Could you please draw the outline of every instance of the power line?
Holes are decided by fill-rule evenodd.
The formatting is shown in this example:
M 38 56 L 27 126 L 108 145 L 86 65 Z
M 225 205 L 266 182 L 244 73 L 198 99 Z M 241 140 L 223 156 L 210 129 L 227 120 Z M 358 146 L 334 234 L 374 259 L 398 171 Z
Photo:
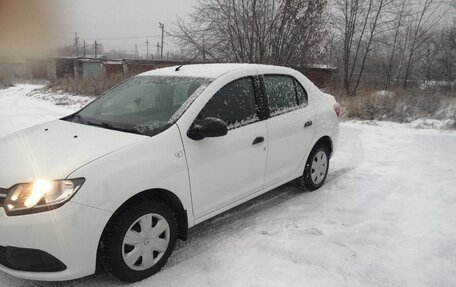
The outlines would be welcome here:
M 139 22 L 128 22 L 120 23 L 122 22 L 104 23 L 97 23 L 96 26 L 101 28 L 105 27 L 109 27 L 110 28 L 114 26 L 124 27 L 125 26 L 150 26 L 154 24 L 156 22 L 152 23 L 143 21 Z M 81 23 L 77 24 L 63 24 L 60 26 L 70 29 L 74 29 L 88 27 L 92 27 L 95 25 L 93 24 L 84 24 Z
M 136 39 L 140 39 L 145 38 L 143 39 L 150 38 L 160 37 L 163 35 L 159 34 L 155 34 L 157 35 L 148 35 L 140 36 L 122 37 L 104 38 L 86 38 L 84 39 L 92 41 L 97 40 L 107 41 L 114 40 L 121 40 Z M 59 40 L 64 40 L 69 39 L 71 38 L 62 37 L 58 37 Z M 72 38 L 70 39 L 75 39 L 73 38 Z

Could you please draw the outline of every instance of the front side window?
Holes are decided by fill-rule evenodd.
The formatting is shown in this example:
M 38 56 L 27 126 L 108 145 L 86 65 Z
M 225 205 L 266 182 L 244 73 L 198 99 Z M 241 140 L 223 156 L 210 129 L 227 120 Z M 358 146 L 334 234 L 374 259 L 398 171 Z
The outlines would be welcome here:
M 196 95 L 200 94 L 202 90 L 209 85 L 212 80 L 204 78 L 161 76 L 142 76 L 129 79 L 106 93 L 78 113 L 70 117 L 65 119 L 83 124 L 99 126 L 104 128 L 147 135 L 154 135 L 164 130 L 173 124 L 185 110 Z
M 256 110 L 255 93 L 253 78 L 247 77 L 231 82 L 219 90 L 209 101 L 202 110 L 195 121 L 201 121 L 208 117 L 218 118 L 226 122 L 229 129 L 233 129 L 245 125 L 255 122 L 259 120 Z
M 265 89 L 268 99 L 271 116 L 273 116 L 288 112 L 289 111 L 298 108 L 297 97 L 295 85 L 294 80 L 292 77 L 281 75 L 264 75 L 264 83 Z

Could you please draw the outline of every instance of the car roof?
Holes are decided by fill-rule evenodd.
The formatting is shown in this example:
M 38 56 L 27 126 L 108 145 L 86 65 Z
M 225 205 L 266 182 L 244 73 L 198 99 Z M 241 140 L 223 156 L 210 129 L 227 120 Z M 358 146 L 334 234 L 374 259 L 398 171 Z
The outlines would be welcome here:
M 189 64 L 187 65 L 183 65 L 177 72 L 176 70 L 177 66 L 170 67 L 158 69 L 146 72 L 139 75 L 140 76 L 150 76 L 154 75 L 169 76 L 183 76 L 194 77 L 211 78 L 215 79 L 229 72 L 237 71 L 248 70 L 259 68 L 264 72 L 266 70 L 272 73 L 290 72 L 292 69 L 284 67 L 268 65 L 252 64 Z

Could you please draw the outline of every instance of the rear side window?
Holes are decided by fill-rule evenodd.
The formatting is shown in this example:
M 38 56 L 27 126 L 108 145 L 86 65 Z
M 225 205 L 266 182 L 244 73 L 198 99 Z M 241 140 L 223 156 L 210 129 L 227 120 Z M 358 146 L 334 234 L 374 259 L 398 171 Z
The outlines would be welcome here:
M 285 113 L 291 110 L 298 108 L 297 96 L 295 83 L 293 78 L 288 76 L 280 75 L 264 75 L 264 83 L 266 92 L 268 99 L 271 116 L 274 116 L 280 114 Z
M 296 80 L 294 80 L 296 86 L 296 90 L 298 99 L 298 102 L 301 107 L 303 106 L 307 106 L 308 102 L 308 95 L 307 93 L 300 83 Z
M 205 106 L 197 117 L 197 121 L 203 120 L 208 117 L 212 117 L 220 119 L 224 121 L 228 124 L 228 128 L 232 129 L 258 121 L 259 119 L 256 112 L 255 96 L 255 92 L 253 78 L 249 77 L 233 81 L 222 88 L 213 96 Z

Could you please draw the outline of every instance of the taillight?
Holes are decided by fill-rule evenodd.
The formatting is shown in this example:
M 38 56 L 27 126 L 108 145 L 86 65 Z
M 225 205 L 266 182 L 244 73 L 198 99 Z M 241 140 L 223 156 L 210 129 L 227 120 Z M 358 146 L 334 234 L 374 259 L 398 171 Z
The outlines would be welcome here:
M 333 107 L 334 107 L 334 110 L 338 118 L 339 117 L 340 117 L 341 112 L 341 108 L 340 104 L 336 102 Z

